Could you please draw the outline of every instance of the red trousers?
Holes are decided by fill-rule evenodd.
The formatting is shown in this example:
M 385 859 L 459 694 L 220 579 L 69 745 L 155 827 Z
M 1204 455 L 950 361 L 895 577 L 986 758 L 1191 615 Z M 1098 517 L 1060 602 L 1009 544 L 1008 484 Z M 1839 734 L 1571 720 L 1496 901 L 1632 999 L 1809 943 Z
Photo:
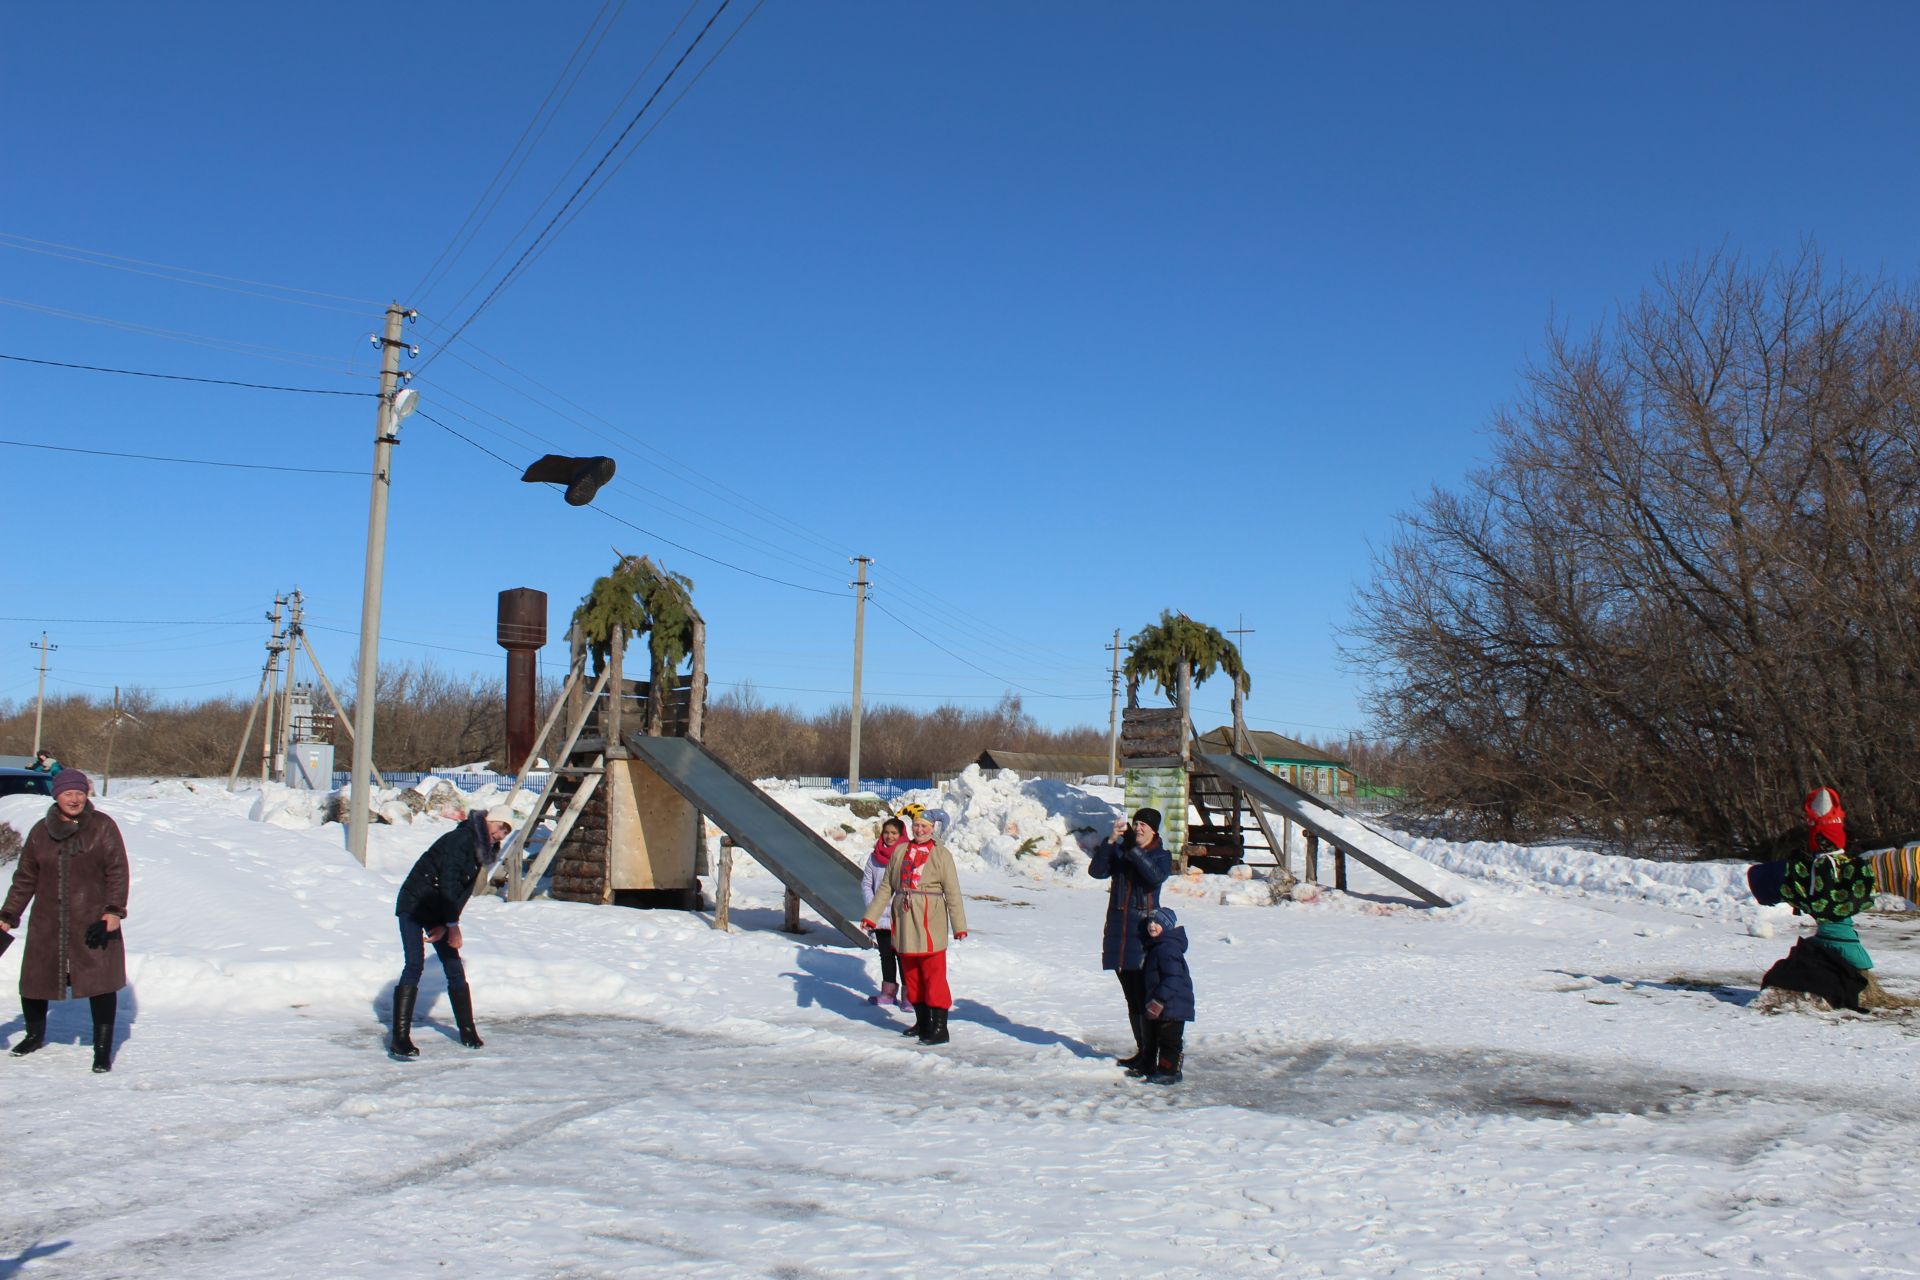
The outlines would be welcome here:
M 934 1008 L 949 1009 L 952 1003 L 946 972 L 947 955 L 944 950 L 922 955 L 899 955 L 905 992 L 909 1002 L 916 1005 L 924 1004 Z

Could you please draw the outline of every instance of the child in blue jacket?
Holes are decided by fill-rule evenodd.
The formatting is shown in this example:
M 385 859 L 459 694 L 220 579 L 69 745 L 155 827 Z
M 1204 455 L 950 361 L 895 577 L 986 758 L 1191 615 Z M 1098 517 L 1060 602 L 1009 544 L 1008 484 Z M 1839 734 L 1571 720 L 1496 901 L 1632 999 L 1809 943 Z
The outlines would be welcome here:
M 1147 1001 L 1147 1060 L 1126 1074 L 1155 1084 L 1176 1084 L 1182 1081 L 1184 1023 L 1195 1019 L 1194 989 L 1186 957 L 1187 937 L 1171 908 L 1158 907 L 1142 921 L 1141 930 L 1144 943 L 1143 984 Z

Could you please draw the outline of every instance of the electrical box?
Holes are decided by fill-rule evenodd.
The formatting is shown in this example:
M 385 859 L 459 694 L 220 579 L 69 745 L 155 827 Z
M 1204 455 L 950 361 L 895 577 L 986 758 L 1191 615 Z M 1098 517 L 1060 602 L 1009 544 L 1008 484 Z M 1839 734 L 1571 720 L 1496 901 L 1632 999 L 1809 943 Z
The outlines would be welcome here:
M 323 792 L 331 791 L 334 766 L 334 748 L 332 744 L 317 742 L 294 742 L 289 749 L 284 777 L 287 785 L 293 789 Z

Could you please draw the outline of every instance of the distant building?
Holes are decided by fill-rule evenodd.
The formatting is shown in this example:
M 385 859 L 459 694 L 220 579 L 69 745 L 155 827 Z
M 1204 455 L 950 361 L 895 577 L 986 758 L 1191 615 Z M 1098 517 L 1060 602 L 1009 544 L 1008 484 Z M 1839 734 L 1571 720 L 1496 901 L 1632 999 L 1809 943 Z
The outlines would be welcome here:
M 984 771 L 1011 769 L 1025 778 L 1040 778 L 1077 783 L 1089 776 L 1106 774 L 1109 762 L 1107 755 L 1086 755 L 1070 753 L 1038 753 L 988 749 L 981 752 L 974 762 Z
M 1270 772 L 1304 790 L 1323 795 L 1353 797 L 1356 789 L 1356 776 L 1343 761 L 1284 736 L 1264 731 L 1250 730 L 1246 733 L 1253 750 L 1238 753 L 1259 764 Z M 1232 752 L 1233 734 L 1231 726 L 1222 726 L 1198 738 L 1200 751 Z

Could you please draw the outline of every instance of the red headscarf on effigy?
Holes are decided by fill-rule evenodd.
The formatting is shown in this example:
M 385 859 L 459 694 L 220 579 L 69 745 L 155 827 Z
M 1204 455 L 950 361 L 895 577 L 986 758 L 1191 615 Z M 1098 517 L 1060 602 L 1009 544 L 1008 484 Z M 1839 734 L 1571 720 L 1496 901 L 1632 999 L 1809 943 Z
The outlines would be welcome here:
M 1824 852 L 1827 848 L 1842 850 L 1846 848 L 1844 814 L 1837 791 L 1829 787 L 1820 787 L 1809 793 L 1803 806 L 1809 826 L 1808 839 L 1808 851 L 1814 853 Z

